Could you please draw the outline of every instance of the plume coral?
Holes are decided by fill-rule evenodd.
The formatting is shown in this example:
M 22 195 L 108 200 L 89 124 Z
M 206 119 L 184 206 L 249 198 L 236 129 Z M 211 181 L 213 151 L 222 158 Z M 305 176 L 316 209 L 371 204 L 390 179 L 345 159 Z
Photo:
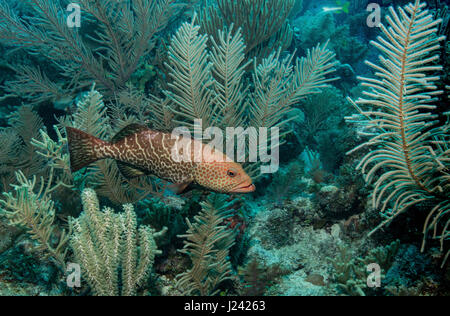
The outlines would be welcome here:
M 443 69 L 435 63 L 440 59 L 437 52 L 444 37 L 436 35 L 437 27 L 442 20 L 435 20 L 425 8 L 426 4 L 418 0 L 396 11 L 390 7 L 390 15 L 386 17 L 389 27 L 381 25 L 382 36 L 371 43 L 383 53 L 379 58 L 381 66 L 367 61 L 366 64 L 375 70 L 376 78 L 360 78 L 367 89 L 363 94 L 368 98 L 361 98 L 356 102 L 349 100 L 360 113 L 348 119 L 365 128 L 363 135 L 371 136 L 369 141 L 355 148 L 370 147 L 371 151 L 362 159 L 358 166 L 365 175 L 366 182 L 375 182 L 372 197 L 374 207 L 379 208 L 384 219 L 375 231 L 389 223 L 412 206 L 422 202 L 435 203 L 424 224 L 424 246 L 427 235 L 432 232 L 433 237 L 440 240 L 442 251 L 444 241 L 450 237 L 450 220 L 445 218 L 450 211 L 450 143 L 448 122 L 444 125 L 436 125 L 434 110 L 438 108 L 433 104 L 443 91 L 437 89 L 436 83 L 440 78 L 435 74 Z M 375 180 L 377 172 L 383 173 Z

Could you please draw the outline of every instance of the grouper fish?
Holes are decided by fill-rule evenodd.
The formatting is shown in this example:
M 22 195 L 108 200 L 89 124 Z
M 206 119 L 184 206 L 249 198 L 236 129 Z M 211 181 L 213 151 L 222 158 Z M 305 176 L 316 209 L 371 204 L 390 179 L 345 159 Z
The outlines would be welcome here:
M 78 129 L 70 127 L 66 127 L 70 159 L 71 171 L 75 172 L 99 160 L 109 158 L 115 160 L 122 175 L 128 179 L 135 178 L 146 175 L 154 175 L 159 178 L 173 183 L 172 187 L 176 193 L 182 193 L 190 184 L 195 184 L 210 190 L 222 193 L 247 193 L 255 191 L 255 187 L 250 176 L 245 172 L 241 165 L 235 162 L 223 153 L 210 147 L 197 140 L 189 139 L 192 148 L 198 148 L 202 149 L 203 157 L 199 160 L 194 159 L 194 150 L 187 152 L 192 152 L 192 159 L 178 159 L 173 154 L 173 148 L 181 143 L 179 136 L 175 137 L 171 134 L 152 130 L 143 125 L 133 124 L 123 129 L 109 142 L 100 139 Z

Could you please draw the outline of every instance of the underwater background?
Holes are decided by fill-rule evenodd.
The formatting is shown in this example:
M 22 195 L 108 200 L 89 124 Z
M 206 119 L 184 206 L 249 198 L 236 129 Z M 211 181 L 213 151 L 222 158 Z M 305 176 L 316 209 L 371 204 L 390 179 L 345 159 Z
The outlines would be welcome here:
M 447 96 L 450 88 L 449 1 L 311 0 L 0 0 L 0 263 L 0 295 L 111 295 L 330 296 L 445 296 L 450 294 L 450 103 Z M 203 130 L 213 126 L 225 132 L 230 127 L 279 129 L 279 140 L 277 166 L 268 173 L 259 172 L 268 161 L 242 162 L 245 173 L 251 176 L 256 191 L 240 194 L 198 185 L 178 193 L 171 182 L 147 172 L 139 177 L 127 177 L 117 159 L 95 160 L 79 171 L 72 172 L 67 132 L 70 127 L 106 141 L 133 125 L 168 134 L 181 125 L 194 132 L 194 120 L 200 120 Z M 260 153 L 268 147 L 249 136 L 249 147 L 256 142 Z

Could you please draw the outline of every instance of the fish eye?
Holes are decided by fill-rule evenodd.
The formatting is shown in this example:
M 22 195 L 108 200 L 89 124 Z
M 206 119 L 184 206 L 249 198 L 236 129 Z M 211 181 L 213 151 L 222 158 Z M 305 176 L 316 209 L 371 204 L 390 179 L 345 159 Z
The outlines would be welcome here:
M 231 177 L 235 177 L 236 176 L 236 172 L 232 171 L 233 170 L 228 170 L 227 173 L 228 176 Z

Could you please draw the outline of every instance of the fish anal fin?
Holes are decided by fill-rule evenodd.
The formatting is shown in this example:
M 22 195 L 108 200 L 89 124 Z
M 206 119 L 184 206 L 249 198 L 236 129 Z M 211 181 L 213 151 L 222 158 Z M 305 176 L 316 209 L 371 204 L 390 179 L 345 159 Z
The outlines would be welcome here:
M 142 170 L 141 170 L 130 165 L 125 163 L 119 162 L 117 162 L 117 166 L 121 174 L 127 179 L 132 179 L 147 175 L 149 174 Z
M 111 143 L 116 143 L 121 140 L 129 136 L 149 129 L 145 125 L 137 124 L 138 123 L 134 123 L 129 125 L 128 125 L 117 133 L 113 138 L 112 137 Z

